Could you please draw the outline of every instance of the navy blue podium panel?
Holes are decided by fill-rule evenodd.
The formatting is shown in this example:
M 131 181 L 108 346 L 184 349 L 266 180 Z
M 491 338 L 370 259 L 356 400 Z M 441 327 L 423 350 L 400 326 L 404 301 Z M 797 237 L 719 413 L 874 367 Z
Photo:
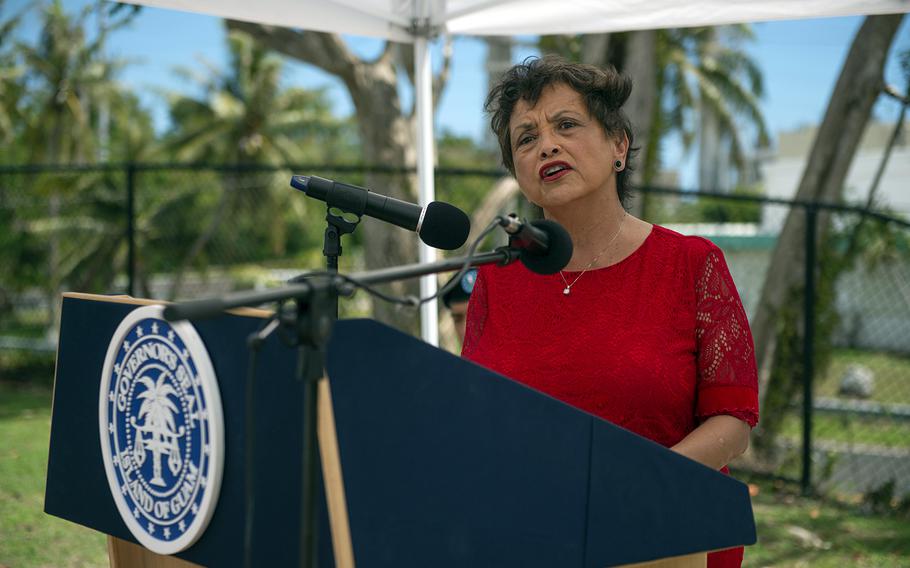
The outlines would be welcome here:
M 519 566 L 601 567 L 700 552 L 755 542 L 755 530 L 746 486 L 647 440 L 539 392 L 370 320 L 338 321 L 328 350 L 327 369 L 331 384 L 355 558 L 361 565 L 406 567 Z
M 739 481 L 679 455 L 653 442 L 598 418 L 592 416 L 593 436 L 591 463 L 590 507 L 587 533 L 589 568 L 647 561 L 756 543 L 756 532 L 748 488 Z
M 139 306 L 135 304 L 64 297 L 55 385 L 45 503 L 45 512 L 131 542 L 136 542 L 119 515 L 105 473 L 98 431 L 99 389 L 104 359 L 112 335 L 125 315 Z M 254 453 L 255 504 L 253 553 L 256 566 L 284 566 L 298 563 L 301 507 L 303 385 L 295 377 L 297 352 L 273 336 L 263 344 L 257 359 L 254 395 L 256 421 Z M 218 381 L 224 416 L 225 436 L 224 472 L 217 507 L 205 532 L 195 544 L 175 556 L 207 566 L 235 566 L 243 559 L 245 508 L 245 383 L 250 357 L 245 338 L 262 324 L 260 318 L 226 315 L 194 324 L 210 356 Z M 323 500 L 323 522 L 320 543 L 321 557 L 330 558 L 327 517 Z

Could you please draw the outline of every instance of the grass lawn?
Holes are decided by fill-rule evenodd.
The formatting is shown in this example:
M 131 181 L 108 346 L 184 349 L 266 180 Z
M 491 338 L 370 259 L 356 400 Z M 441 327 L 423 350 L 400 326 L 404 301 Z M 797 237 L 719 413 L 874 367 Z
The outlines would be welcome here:
M 0 565 L 12 568 L 27 567 L 80 567 L 108 565 L 105 536 L 81 526 L 47 515 L 43 512 L 44 490 L 50 428 L 50 390 L 46 388 L 32 388 L 0 382 Z
M 0 567 L 21 568 L 53 566 L 66 567 L 108 566 L 104 536 L 89 529 L 43 514 L 43 499 L 50 417 L 50 391 L 46 388 L 27 387 L 0 382 Z M 788 486 L 766 481 L 755 481 L 753 502 L 759 537 L 758 544 L 747 549 L 745 566 L 878 567 L 910 566 L 910 520 L 905 516 L 866 516 L 851 508 L 800 497 Z
M 759 542 L 746 550 L 744 566 L 753 567 L 778 566 L 802 566 L 816 568 L 877 567 L 910 567 L 910 518 L 907 514 L 899 515 L 875 516 L 863 513 L 856 507 L 800 497 L 794 487 L 779 483 L 761 482 L 756 486 L 758 493 L 752 497 Z
M 910 448 L 910 421 L 900 420 L 885 416 L 880 418 L 845 415 L 833 415 L 817 411 L 813 419 L 813 440 L 818 441 L 826 441 L 889 447 L 894 448 Z M 802 436 L 802 416 L 792 412 L 784 420 L 780 434 L 797 444 L 801 444 Z

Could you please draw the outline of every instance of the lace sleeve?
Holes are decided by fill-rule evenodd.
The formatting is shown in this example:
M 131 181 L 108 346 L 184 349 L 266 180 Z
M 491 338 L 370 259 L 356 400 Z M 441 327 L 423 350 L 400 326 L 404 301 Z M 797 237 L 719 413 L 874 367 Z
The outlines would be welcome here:
M 461 355 L 466 358 L 472 359 L 483 331 L 488 312 L 486 285 L 484 275 L 484 270 L 480 269 L 472 292 L 469 301 L 466 319 L 466 325 L 465 336 Z
M 701 419 L 720 414 L 732 415 L 748 423 L 754 428 L 758 420 L 757 373 L 753 341 L 746 314 L 721 251 L 712 245 L 697 276 L 696 285 L 696 325 L 698 389 L 697 416 Z

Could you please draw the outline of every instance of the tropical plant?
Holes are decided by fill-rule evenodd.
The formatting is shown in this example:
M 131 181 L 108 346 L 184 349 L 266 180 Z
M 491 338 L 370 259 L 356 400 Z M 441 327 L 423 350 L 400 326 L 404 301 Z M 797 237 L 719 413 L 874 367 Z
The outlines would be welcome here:
M 657 35 L 658 89 L 664 94 L 655 127 L 679 131 L 687 148 L 699 133 L 702 142 L 702 159 L 717 163 L 719 156 L 713 155 L 717 150 L 704 142 L 714 135 L 728 142 L 730 158 L 740 173 L 744 173 L 748 160 L 742 134 L 751 130 L 757 134 L 755 144 L 760 147 L 768 145 L 769 135 L 758 102 L 764 92 L 761 70 L 742 48 L 742 44 L 754 38 L 750 26 L 742 24 L 733 26 L 663 30 Z M 646 168 L 654 166 L 646 163 Z
M 43 8 L 43 23 L 39 39 L 34 46 L 19 42 L 18 47 L 28 68 L 27 83 L 29 95 L 25 102 L 28 115 L 24 141 L 30 149 L 28 158 L 31 163 L 82 164 L 94 161 L 97 139 L 91 119 L 96 100 L 103 95 L 114 93 L 118 88 L 113 78 L 125 62 L 107 58 L 104 53 L 104 46 L 110 32 L 126 23 L 129 16 L 111 22 L 90 39 L 86 33 L 87 20 L 95 7 L 87 6 L 75 15 L 68 14 L 58 0 Z
M 349 124 L 334 118 L 325 91 L 282 87 L 281 80 L 284 62 L 243 32 L 233 31 L 228 34 L 230 58 L 228 67 L 222 70 L 209 65 L 202 73 L 182 67 L 177 73 L 196 86 L 199 96 L 168 93 L 173 126 L 167 137 L 166 148 L 177 160 L 230 165 L 213 182 L 220 187 L 216 195 L 199 195 L 197 206 L 209 220 L 195 236 L 174 278 L 171 295 L 178 294 L 187 268 L 206 265 L 205 251 L 220 240 L 241 238 L 248 248 L 259 250 L 264 247 L 266 256 L 280 257 L 286 254 L 291 232 L 304 232 L 303 221 L 307 216 L 306 201 L 293 194 L 287 186 L 291 171 L 280 170 L 264 173 L 249 166 L 266 164 L 274 166 L 305 162 L 328 161 L 356 146 Z M 228 219 L 233 219 L 229 234 L 223 230 Z
M 69 14 L 58 0 L 44 6 L 41 12 L 41 29 L 38 39 L 32 44 L 18 42 L 16 48 L 25 70 L 22 81 L 24 93 L 19 102 L 20 130 L 17 137 L 18 156 L 32 164 L 85 165 L 96 161 L 98 144 L 93 122 L 101 97 L 116 97 L 119 89 L 113 77 L 123 63 L 104 56 L 104 47 L 108 34 L 128 22 L 130 15 L 112 18 L 91 36 L 86 31 L 88 19 L 94 7 L 87 6 L 76 14 Z M 19 216 L 13 230 L 32 239 L 31 251 L 36 240 L 41 243 L 43 260 L 47 267 L 43 283 L 47 293 L 52 336 L 57 318 L 57 296 L 63 283 L 82 276 L 74 272 L 81 258 L 91 257 L 105 265 L 104 257 L 96 256 L 81 237 L 97 233 L 105 221 L 103 217 L 86 210 L 97 199 L 106 200 L 107 188 L 99 183 L 100 175 L 90 173 L 60 175 L 50 171 L 35 177 L 31 185 L 31 198 L 47 204 L 43 215 Z
M 202 73 L 186 68 L 177 69 L 177 73 L 198 89 L 200 96 L 168 93 L 173 129 L 169 136 L 168 146 L 178 160 L 236 164 L 268 164 L 277 165 L 324 159 L 337 149 L 345 134 L 344 124 L 333 117 L 325 91 L 281 87 L 281 77 L 284 67 L 283 60 L 258 44 L 246 33 L 234 31 L 228 33 L 229 55 L 228 67 L 222 70 L 210 65 Z
M 21 20 L 22 12 L 6 20 L 0 20 L 0 142 L 5 149 L 0 154 L 0 158 L 10 159 L 9 149 L 18 130 L 20 103 L 24 94 L 23 76 L 24 70 L 19 55 L 13 48 L 10 38 L 14 37 L 14 33 Z M 0 0 L 0 13 L 2 13 L 4 1 Z

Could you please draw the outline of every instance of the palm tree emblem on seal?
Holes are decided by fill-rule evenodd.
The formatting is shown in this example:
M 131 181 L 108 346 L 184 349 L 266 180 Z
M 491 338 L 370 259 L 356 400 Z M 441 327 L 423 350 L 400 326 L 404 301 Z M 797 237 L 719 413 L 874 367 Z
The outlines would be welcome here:
M 161 475 L 162 471 L 161 459 L 164 454 L 168 455 L 168 467 L 173 476 L 178 473 L 182 465 L 182 460 L 178 440 L 185 435 L 184 425 L 177 428 L 174 416 L 178 409 L 170 396 L 177 397 L 177 392 L 166 380 L 168 373 L 162 372 L 156 381 L 147 376 L 142 376 L 137 381 L 146 387 L 137 397 L 142 400 L 138 415 L 140 421 L 144 419 L 144 424 L 137 423 L 136 417 L 130 417 L 130 423 L 137 432 L 136 443 L 133 450 L 133 456 L 140 468 L 146 459 L 146 451 L 151 452 L 153 461 L 153 476 L 149 483 L 160 487 L 167 486 Z

